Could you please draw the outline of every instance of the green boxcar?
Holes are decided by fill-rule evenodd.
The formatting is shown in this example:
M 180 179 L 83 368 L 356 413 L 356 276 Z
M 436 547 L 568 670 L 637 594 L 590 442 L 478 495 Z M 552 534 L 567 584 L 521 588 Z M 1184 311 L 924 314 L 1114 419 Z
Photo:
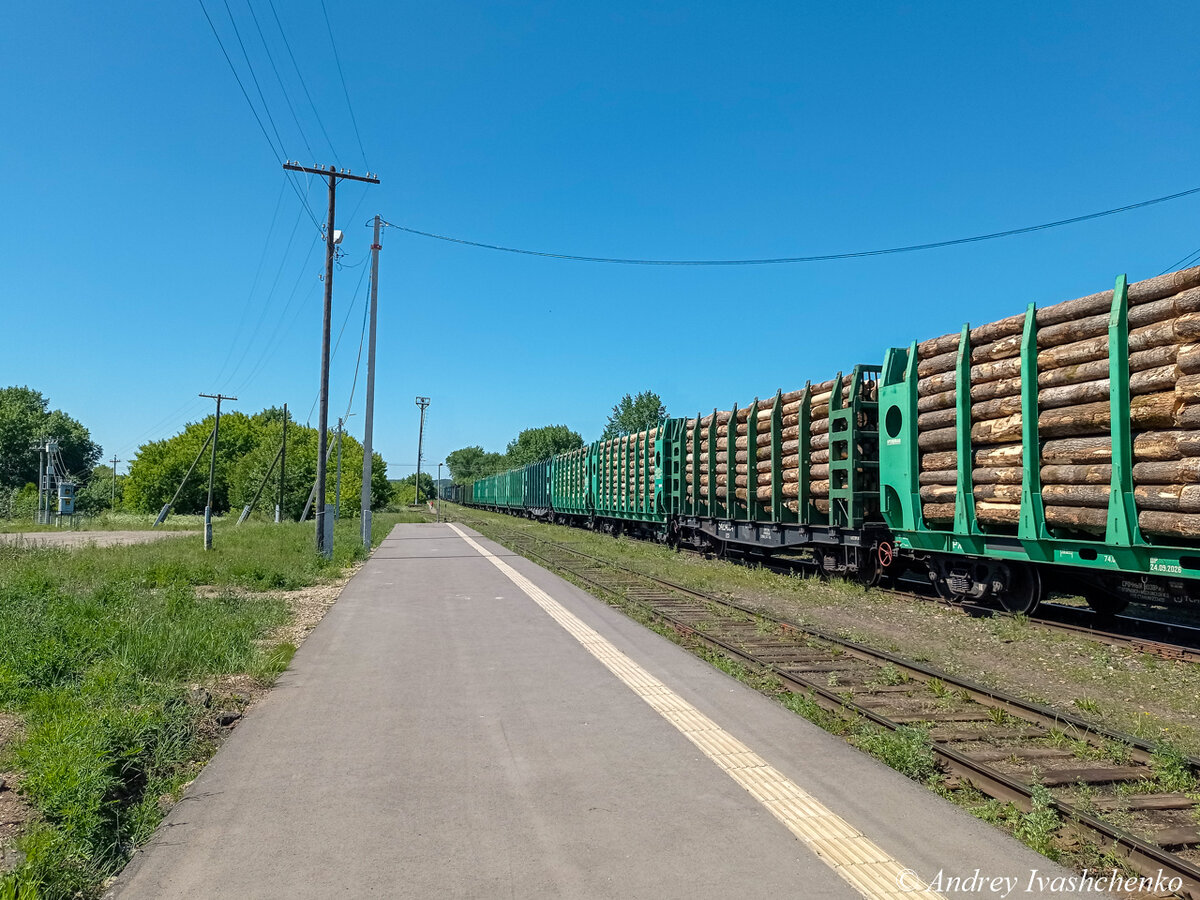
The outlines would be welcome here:
M 1037 316 L 1033 303 L 1026 310 L 1019 357 L 1022 463 L 1019 519 L 1011 525 L 984 525 L 977 521 L 971 428 L 961 426 L 972 421 L 970 329 L 965 325 L 960 336 L 955 383 L 957 428 L 954 522 L 938 525 L 924 522 L 920 498 L 918 429 L 917 344 L 887 351 L 880 395 L 884 434 L 880 460 L 884 518 L 896 533 L 898 546 L 919 552 L 935 552 L 964 558 L 964 565 L 988 566 L 981 558 L 1022 563 L 1054 563 L 1054 568 L 1037 570 L 1061 578 L 1064 567 L 1085 594 L 1094 586 L 1134 599 L 1183 600 L 1196 596 L 1196 579 L 1200 577 L 1200 549 L 1150 541 L 1140 530 L 1134 496 L 1129 354 L 1128 287 L 1122 275 L 1113 293 L 1107 335 L 1111 454 L 1111 468 L 1106 523 L 1096 534 L 1086 534 L 1048 525 L 1044 513 L 1040 468 L 1042 448 L 1039 427 Z M 958 573 L 950 572 L 941 589 L 958 595 L 966 584 Z M 1023 599 L 1018 596 L 1004 605 L 1021 609 Z M 1147 582 L 1142 575 L 1167 577 Z M 1112 573 L 1126 573 L 1129 577 L 1112 577 Z
M 524 501 L 524 482 L 525 471 L 522 467 L 480 479 L 474 483 L 473 502 L 478 505 L 505 508 L 522 508 Z
M 520 467 L 508 471 L 499 476 L 501 480 L 500 506 L 516 509 L 524 506 L 526 467 Z
M 552 459 L 550 484 L 551 504 L 555 513 L 560 515 L 581 516 L 590 516 L 594 513 L 589 476 L 589 459 L 590 447 L 586 446 L 573 451 L 557 455 Z
M 496 484 L 497 476 L 492 475 L 476 480 L 472 485 L 472 503 L 481 506 L 495 506 Z
M 545 460 L 528 464 L 524 469 L 523 505 L 525 509 L 539 511 L 539 515 L 551 507 L 551 460 Z

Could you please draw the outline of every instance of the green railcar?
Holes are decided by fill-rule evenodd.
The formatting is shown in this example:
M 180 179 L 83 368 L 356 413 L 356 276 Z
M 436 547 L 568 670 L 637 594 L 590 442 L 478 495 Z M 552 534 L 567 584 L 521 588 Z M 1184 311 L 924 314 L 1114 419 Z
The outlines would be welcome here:
M 549 459 L 531 463 L 524 467 L 522 504 L 525 509 L 538 516 L 548 515 L 551 505 L 551 478 L 552 460 Z
M 631 530 L 655 533 L 662 531 L 679 494 L 681 469 L 680 448 L 677 438 L 682 429 L 683 419 L 667 419 L 654 428 L 631 435 L 594 442 L 588 449 L 588 477 L 593 510 L 605 530 Z
M 788 394 L 778 393 L 769 401 L 756 400 L 746 410 L 732 409 L 723 422 L 717 412 L 685 421 L 680 438 L 684 446 L 685 477 L 676 508 L 682 529 L 705 536 L 718 551 L 732 544 L 767 549 L 812 549 L 823 569 L 831 573 L 864 574 L 876 571 L 875 547 L 883 538 L 879 508 L 878 435 L 878 366 L 858 365 L 847 375 Z M 745 476 L 731 477 L 738 465 L 745 465 Z M 814 418 L 813 411 L 827 404 L 828 413 Z M 815 466 L 821 468 L 821 478 L 814 478 Z
M 557 455 L 552 460 L 550 470 L 550 495 L 551 505 L 556 517 L 567 516 L 592 516 L 594 512 L 589 474 L 589 462 L 590 446 L 585 446 L 573 451 Z
M 522 466 L 508 471 L 499 476 L 501 480 L 500 506 L 511 508 L 523 508 L 525 493 L 526 467 Z
M 1124 275 L 1114 289 L 1107 324 L 1108 442 L 1110 453 L 1096 470 L 1108 469 L 1106 506 L 1094 509 L 1086 528 L 1048 523 L 1042 481 L 1044 439 L 1039 432 L 1038 313 L 1033 304 L 1028 305 L 1019 337 L 1020 473 L 1019 513 L 1011 523 L 981 524 L 977 512 L 978 483 L 988 470 L 973 467 L 977 449 L 972 436 L 972 371 L 970 327 L 964 325 L 959 338 L 954 378 L 956 439 L 952 521 L 926 522 L 921 502 L 917 344 L 887 351 L 880 397 L 884 433 L 880 457 L 883 516 L 894 531 L 899 548 L 930 559 L 930 578 L 950 600 L 996 596 L 1010 611 L 1032 610 L 1046 589 L 1057 588 L 1083 594 L 1096 609 L 1111 612 L 1131 600 L 1156 603 L 1195 603 L 1200 596 L 1200 548 L 1183 539 L 1148 538 L 1141 528 L 1133 478 L 1134 442 L 1130 387 L 1129 292 Z
M 501 508 L 523 508 L 524 502 L 525 466 L 514 469 L 475 481 L 473 488 L 473 501 L 476 505 Z

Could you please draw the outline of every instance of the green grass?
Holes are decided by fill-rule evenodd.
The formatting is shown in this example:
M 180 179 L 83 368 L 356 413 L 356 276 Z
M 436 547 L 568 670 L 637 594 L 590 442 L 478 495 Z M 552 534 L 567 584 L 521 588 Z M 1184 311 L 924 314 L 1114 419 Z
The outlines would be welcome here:
M 17 870 L 0 877 L 0 898 L 95 897 L 103 881 L 122 867 L 133 848 L 147 839 L 180 791 L 214 750 L 206 709 L 189 697 L 188 684 L 227 675 L 249 675 L 267 684 L 286 668 L 296 648 L 290 644 L 267 645 L 262 638 L 289 617 L 285 601 L 262 592 L 304 587 L 335 576 L 365 553 L 357 544 L 357 520 L 337 524 L 333 561 L 314 554 L 311 524 L 225 523 L 216 529 L 213 552 L 204 552 L 198 535 L 140 545 L 108 548 L 48 549 L 0 545 L 0 708 L 23 721 L 23 736 L 3 762 L 22 774 L 21 790 L 37 817 L 18 843 L 26 858 Z M 377 544 L 396 521 L 421 521 L 421 516 L 377 515 L 372 536 Z
M 157 514 L 146 514 L 106 511 L 93 516 L 78 516 L 74 526 L 60 529 L 52 525 L 38 524 L 28 518 L 14 519 L 0 519 L 0 533 L 24 533 L 65 530 L 84 531 L 134 531 L 151 529 Z M 158 526 L 158 530 L 198 530 L 202 528 L 204 518 L 200 515 L 171 515 L 162 525 Z M 235 521 L 238 513 L 233 513 Z
M 876 757 L 890 767 L 914 780 L 926 783 L 937 780 L 940 776 L 939 766 L 933 753 L 928 731 L 920 727 L 903 726 L 893 731 L 864 723 L 851 738 L 854 745 Z

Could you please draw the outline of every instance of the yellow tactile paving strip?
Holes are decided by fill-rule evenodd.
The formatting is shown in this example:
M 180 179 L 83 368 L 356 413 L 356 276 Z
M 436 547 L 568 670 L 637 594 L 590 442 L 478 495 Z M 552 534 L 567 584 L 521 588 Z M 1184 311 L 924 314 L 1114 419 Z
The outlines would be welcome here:
M 494 555 L 452 523 L 451 528 L 475 550 L 491 562 L 622 681 L 701 750 L 711 760 L 756 799 L 837 874 L 867 898 L 938 898 L 942 897 L 856 829 L 671 690 L 519 572 Z

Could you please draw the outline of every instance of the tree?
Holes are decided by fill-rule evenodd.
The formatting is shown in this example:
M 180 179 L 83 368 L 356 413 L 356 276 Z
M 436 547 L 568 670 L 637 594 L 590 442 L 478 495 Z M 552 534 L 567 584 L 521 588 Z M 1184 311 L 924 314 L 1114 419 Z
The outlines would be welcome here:
M 44 438 L 53 438 L 59 442 L 59 452 L 68 474 L 84 479 L 100 459 L 102 449 L 91 440 L 90 433 L 82 424 L 62 411 L 49 409 L 49 401 L 39 392 L 28 387 L 12 386 L 0 390 L 0 487 L 20 488 L 29 483 L 36 483 L 39 476 L 39 456 L 34 444 Z
M 238 510 L 251 502 L 275 460 L 282 438 L 282 411 L 272 408 L 251 416 L 238 412 L 222 414 L 216 469 L 213 504 L 215 511 Z M 125 507 L 144 512 L 157 512 L 172 496 L 213 428 L 212 415 L 168 439 L 143 445 L 132 462 L 125 486 Z M 286 484 L 283 505 L 283 518 L 298 519 L 306 504 L 316 478 L 318 431 L 289 421 Z M 356 515 L 360 512 L 363 447 L 354 437 L 344 433 L 342 443 L 341 515 Z M 176 503 L 177 513 L 202 512 L 207 494 L 208 456 L 207 449 Z M 374 452 L 372 469 L 371 508 L 383 509 L 392 497 L 384 459 Z M 278 500 L 279 469 L 276 465 L 260 497 L 260 509 L 271 511 Z M 330 434 L 329 445 L 333 450 L 327 470 L 326 494 L 329 504 L 334 502 L 336 487 L 336 434 Z
M 479 479 L 503 470 L 508 467 L 507 460 L 504 454 L 485 452 L 481 446 L 476 445 L 459 449 L 447 455 L 445 460 L 453 482 L 459 484 L 469 484 Z
M 214 426 L 214 416 L 210 415 L 201 421 L 187 425 L 183 432 L 167 439 L 142 445 L 131 463 L 125 486 L 129 508 L 145 513 L 158 512 L 172 497 Z M 244 413 L 233 411 L 222 413 L 214 478 L 213 511 L 215 515 L 230 509 L 231 476 L 237 463 L 257 446 L 263 431 Z M 174 511 L 181 513 L 202 513 L 206 503 L 208 486 L 208 462 L 211 449 L 210 443 L 204 458 L 199 462 L 177 500 Z
M 405 478 L 395 483 L 399 490 L 396 495 L 409 498 L 409 504 L 416 502 L 421 502 L 426 499 L 432 499 L 436 497 L 436 490 L 433 476 L 426 472 L 420 472 L 420 497 L 415 497 L 413 487 L 416 483 L 416 473 Z M 404 490 L 406 485 L 409 490 Z
M 581 436 L 564 425 L 550 425 L 539 428 L 524 430 L 512 441 L 508 444 L 505 456 L 508 469 L 547 459 L 552 456 L 582 447 L 583 441 Z
M 95 514 L 104 510 L 120 508 L 123 501 L 125 477 L 118 475 L 116 481 L 116 500 L 113 504 L 113 469 L 111 465 L 97 465 L 92 471 L 86 484 L 76 492 L 76 508 L 80 513 Z
M 605 440 L 632 434 L 655 427 L 668 415 L 659 395 L 651 391 L 644 391 L 634 397 L 627 393 L 613 409 L 600 439 Z

